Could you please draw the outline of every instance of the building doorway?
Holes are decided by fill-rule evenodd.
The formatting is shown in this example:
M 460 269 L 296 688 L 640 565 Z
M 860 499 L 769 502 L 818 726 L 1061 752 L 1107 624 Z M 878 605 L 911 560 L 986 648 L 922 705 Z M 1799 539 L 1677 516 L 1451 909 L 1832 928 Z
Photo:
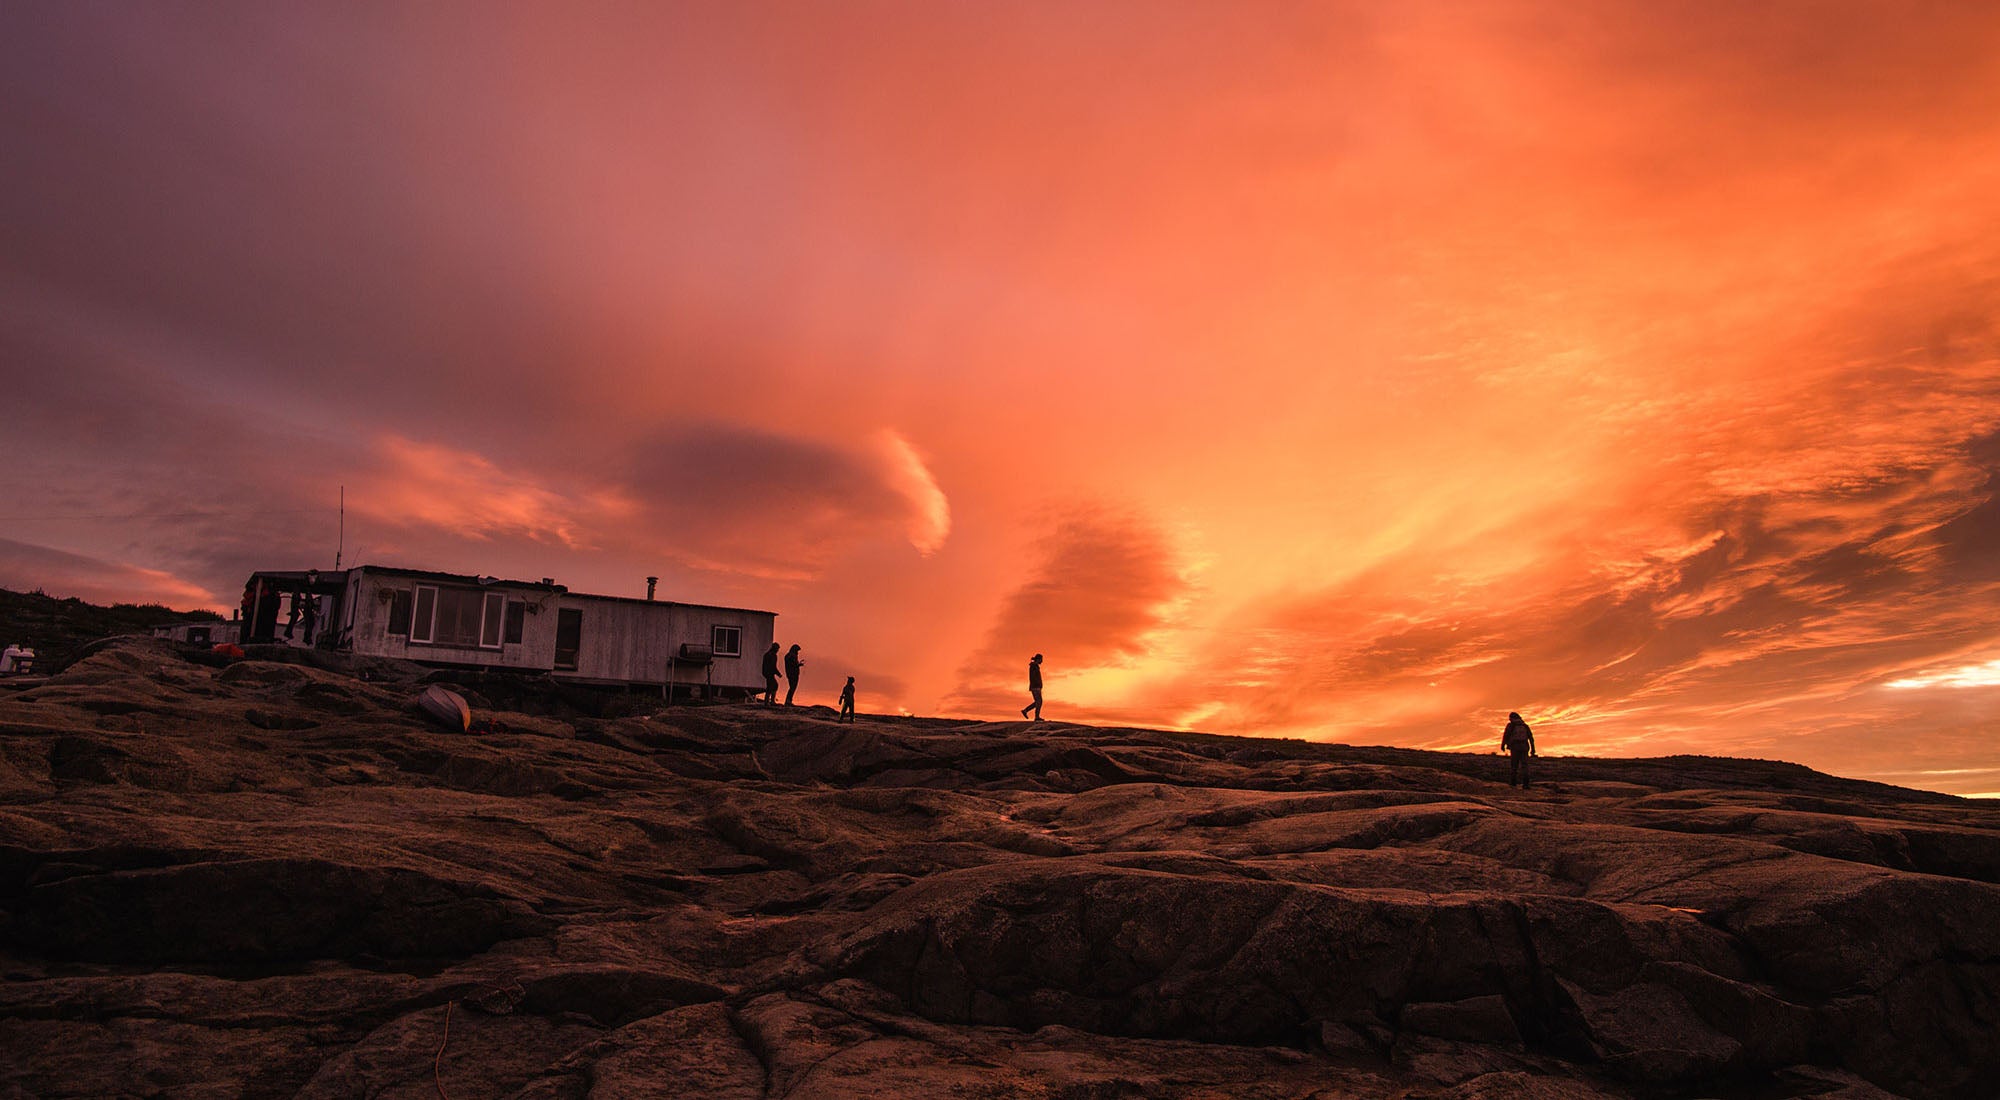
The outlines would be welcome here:
M 579 665 L 582 618 L 582 609 L 570 608 L 560 608 L 558 613 L 553 666 L 556 670 L 575 671 Z

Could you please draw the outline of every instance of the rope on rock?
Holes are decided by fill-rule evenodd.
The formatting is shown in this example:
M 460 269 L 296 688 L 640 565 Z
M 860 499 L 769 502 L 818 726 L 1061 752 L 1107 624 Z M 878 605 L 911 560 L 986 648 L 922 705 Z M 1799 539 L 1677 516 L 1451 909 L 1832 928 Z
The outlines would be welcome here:
M 440 1100 L 449 1100 L 441 1081 L 441 1059 L 449 1040 L 451 1015 L 452 1007 L 454 1002 L 447 1000 L 443 1036 L 434 1058 L 433 1068 L 434 1084 Z
M 510 980 L 478 989 L 459 997 L 447 1000 L 442 1038 L 433 1060 L 433 1080 L 439 1100 L 450 1100 L 441 1081 L 441 1060 L 449 1042 L 452 1011 L 456 1003 L 464 1003 L 489 1015 L 504 1016 L 513 1013 L 525 995 L 522 987 L 516 982 Z

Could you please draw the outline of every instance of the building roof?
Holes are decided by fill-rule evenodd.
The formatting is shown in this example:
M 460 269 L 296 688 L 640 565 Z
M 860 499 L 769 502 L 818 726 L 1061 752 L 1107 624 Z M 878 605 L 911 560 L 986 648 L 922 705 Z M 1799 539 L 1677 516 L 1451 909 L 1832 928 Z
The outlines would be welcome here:
M 562 593 L 568 591 L 566 586 L 550 582 L 507 579 L 489 576 L 459 574 L 367 564 L 353 567 L 357 569 L 382 574 L 479 586 L 504 586 Z
M 345 582 L 346 571 L 328 571 L 306 570 L 300 571 L 261 570 L 251 573 L 250 580 L 254 582 L 260 579 L 272 580 L 290 586 L 288 590 L 296 591 L 309 590 L 318 594 L 337 593 Z
M 755 614 L 777 616 L 776 612 L 757 609 L 677 600 L 657 599 L 650 600 L 640 597 L 606 595 L 568 591 L 564 592 L 568 598 L 653 605 L 740 612 Z
M 566 586 L 538 581 L 527 581 L 367 564 L 362 564 L 343 570 L 258 570 L 251 575 L 252 579 L 263 578 L 305 584 L 316 581 L 321 585 L 340 584 L 349 573 L 362 572 L 481 587 L 500 586 L 561 593 L 567 591 Z
M 578 599 L 683 607 L 776 616 L 776 612 L 757 609 L 693 602 L 575 592 L 562 585 L 551 582 L 511 580 L 492 577 L 368 564 L 360 564 L 347 570 L 295 571 L 261 570 L 252 574 L 252 579 L 263 578 L 294 583 L 304 587 L 316 578 L 321 591 L 332 591 L 342 584 L 349 573 L 358 572 L 479 587 L 504 587 L 557 593 Z

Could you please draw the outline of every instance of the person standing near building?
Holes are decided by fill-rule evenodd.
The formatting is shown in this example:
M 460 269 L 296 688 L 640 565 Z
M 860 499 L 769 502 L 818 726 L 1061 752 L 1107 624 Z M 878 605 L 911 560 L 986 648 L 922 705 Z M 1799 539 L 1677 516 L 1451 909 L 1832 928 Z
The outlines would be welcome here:
M 774 641 L 764 655 L 762 662 L 762 672 L 765 682 L 764 704 L 775 705 L 778 682 L 780 645 Z
M 1022 709 L 1023 719 L 1029 719 L 1029 711 L 1033 712 L 1033 721 L 1041 721 L 1043 682 L 1041 668 L 1043 657 L 1040 653 L 1033 655 L 1028 667 L 1028 689 L 1031 696 L 1031 703 Z
M 785 655 L 784 664 L 788 686 L 785 703 L 788 707 L 793 705 L 793 699 L 799 684 L 800 670 L 804 663 L 800 656 L 801 646 L 794 643 Z
M 1532 730 L 1517 712 L 1510 712 L 1508 722 L 1502 734 L 1501 746 L 1511 757 L 1510 785 L 1517 785 L 1525 789 L 1529 784 L 1527 760 L 1530 755 L 1537 755 Z
M 854 722 L 856 686 L 854 676 L 848 676 L 839 698 L 840 712 L 837 721 Z

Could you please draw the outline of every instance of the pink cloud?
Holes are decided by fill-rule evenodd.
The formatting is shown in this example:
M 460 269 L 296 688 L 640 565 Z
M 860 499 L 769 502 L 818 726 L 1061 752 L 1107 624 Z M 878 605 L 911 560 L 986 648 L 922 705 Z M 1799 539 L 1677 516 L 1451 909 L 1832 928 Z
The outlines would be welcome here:
M 57 597 L 74 597 L 100 604 L 125 603 L 155 603 L 179 609 L 217 609 L 233 603 L 206 588 L 163 571 L 0 538 L 0 587 L 23 591 L 38 590 Z

